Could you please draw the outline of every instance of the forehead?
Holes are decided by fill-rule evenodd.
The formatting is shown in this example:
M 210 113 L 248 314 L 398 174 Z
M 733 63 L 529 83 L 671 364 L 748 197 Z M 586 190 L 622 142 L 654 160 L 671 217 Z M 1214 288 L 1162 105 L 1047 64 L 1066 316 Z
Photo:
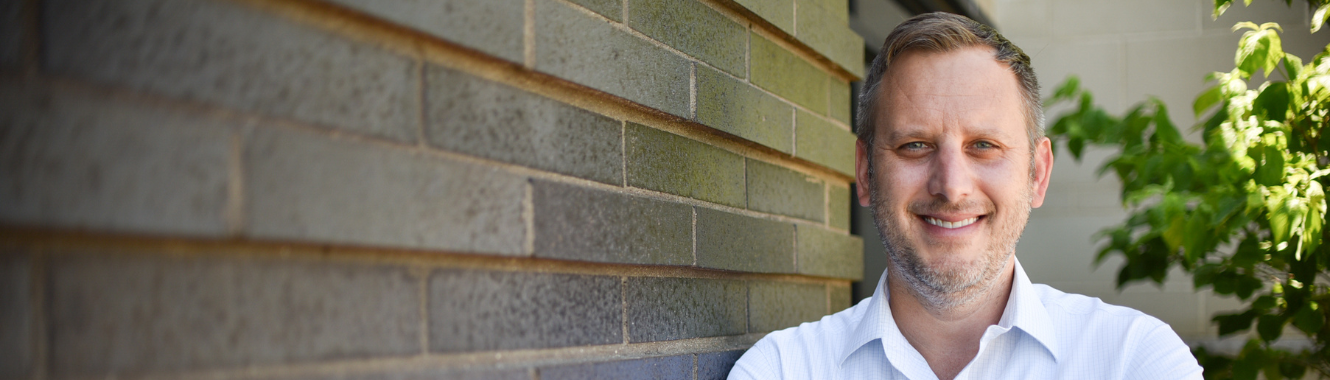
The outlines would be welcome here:
M 880 133 L 886 136 L 905 134 L 932 133 L 942 131 L 1009 135 L 1013 137 L 1025 136 L 1025 120 L 1019 82 L 1007 64 L 997 61 L 992 48 L 985 46 L 974 46 L 946 52 L 910 51 L 899 56 L 885 74 L 879 87 L 879 100 L 875 123 Z

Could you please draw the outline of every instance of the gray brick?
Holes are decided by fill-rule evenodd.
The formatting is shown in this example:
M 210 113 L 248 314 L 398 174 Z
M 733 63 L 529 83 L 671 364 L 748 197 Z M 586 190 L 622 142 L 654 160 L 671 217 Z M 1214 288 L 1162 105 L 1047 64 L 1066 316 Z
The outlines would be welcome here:
M 514 369 L 438 369 L 408 370 L 396 369 L 361 372 L 347 372 L 288 377 L 280 378 L 284 380 L 532 380 L 528 369 L 522 368 Z M 255 376 L 255 380 L 262 379 L 271 380 L 271 377 L 261 377 Z
M 796 114 L 796 151 L 795 156 L 827 167 L 847 175 L 854 175 L 854 155 L 856 136 L 847 130 L 840 128 L 818 116 L 799 110 Z
M 569 0 L 572 2 L 582 6 L 612 20 L 622 22 L 623 10 L 623 0 Z
M 864 49 L 864 40 L 848 28 L 846 20 L 819 6 L 798 6 L 796 18 L 797 38 L 805 43 L 823 56 L 829 59 L 848 71 L 860 77 L 864 75 L 863 53 Z
M 552 0 L 538 0 L 536 4 L 536 69 L 676 116 L 689 117 L 690 67 L 686 59 L 614 27 L 610 24 Z
M 829 285 L 830 309 L 829 313 L 836 313 L 851 307 L 853 303 L 858 300 L 853 300 L 850 286 L 846 285 Z
M 792 130 L 793 126 L 792 106 L 785 102 L 753 86 L 707 67 L 699 65 L 697 69 L 697 101 L 696 120 L 701 123 L 777 150 L 787 153 L 793 152 Z
M 612 344 L 622 343 L 622 320 L 621 283 L 618 277 L 565 274 L 509 272 L 447 269 L 434 272 L 429 282 L 430 351 L 444 353 L 474 351 L 505 350 Z
M 101 377 L 122 374 L 338 360 L 411 354 L 419 351 L 419 298 L 417 282 L 402 268 L 354 263 L 168 255 L 142 256 L 113 251 L 55 256 L 51 265 L 51 367 L 57 376 Z
M 694 0 L 631 0 L 629 8 L 629 24 L 635 29 L 684 53 L 699 59 L 731 74 L 741 77 L 746 76 L 746 65 L 744 51 L 747 44 L 747 29 L 711 8 Z
M 171 109 L 121 101 L 115 96 L 73 91 L 52 91 L 30 82 L 17 80 L 0 84 L 0 221 L 10 224 L 35 225 L 189 235 L 218 235 L 226 233 L 223 212 L 227 203 L 228 166 L 233 129 L 229 123 Z
M 32 320 L 31 293 L 31 277 L 32 265 L 30 257 L 15 251 L 7 249 L 0 251 L 0 378 L 7 379 L 27 378 L 33 368 L 34 353 L 33 344 L 35 339 Z
M 331 0 L 337 3 L 383 18 L 394 23 L 417 29 L 438 37 L 517 63 L 523 62 L 524 48 L 523 32 L 524 26 L 524 0 L 398 0 L 390 1 L 368 0 Z
M 749 285 L 749 333 L 773 331 L 795 326 L 805 322 L 815 321 L 827 313 L 827 290 L 825 285 L 817 284 L 789 283 L 762 281 L 751 281 Z
M 731 280 L 684 278 L 664 278 L 646 277 L 642 278 L 629 278 L 627 292 L 629 341 L 633 343 L 743 334 L 745 330 L 746 306 L 746 290 L 743 282 Z
M 827 74 L 795 54 L 755 33 L 751 33 L 750 42 L 750 80 L 756 85 L 803 106 L 819 114 L 825 114 L 827 107 Z
M 806 225 L 797 225 L 796 229 L 798 273 L 803 274 L 857 280 L 862 280 L 863 274 L 863 242 L 860 237 Z
M 401 140 L 412 140 L 417 134 L 419 114 L 417 75 L 414 60 L 289 21 L 259 10 L 233 3 L 196 0 L 127 0 L 121 1 L 57 0 L 44 2 L 44 63 L 55 72 L 201 102 L 214 103 L 246 111 L 318 124 L 359 133 Z
M 751 159 L 746 159 L 746 186 L 748 198 L 748 208 L 752 210 L 789 216 L 816 221 L 825 221 L 825 184 L 820 180 L 782 167 Z
M 625 131 L 627 183 L 630 186 L 660 191 L 696 199 L 737 207 L 744 207 L 745 201 L 743 157 L 681 136 L 629 122 Z
M 427 76 L 426 100 L 427 114 L 427 132 L 429 143 L 440 148 L 617 185 L 622 184 L 622 125 L 619 121 L 511 87 L 446 68 L 430 66 Z
M 851 210 L 852 203 L 857 201 L 850 199 L 850 191 L 848 187 L 843 187 L 836 185 L 828 185 L 828 192 L 829 222 L 830 227 L 846 230 L 850 229 Z
M 332 139 L 319 134 L 274 128 L 257 128 L 251 136 L 245 152 L 247 232 L 254 237 L 419 248 L 524 256 L 525 230 L 521 207 L 526 185 L 523 178 L 496 169 L 379 145 Z
M 696 227 L 697 265 L 701 267 L 751 272 L 772 273 L 794 273 L 794 228 L 792 224 L 756 218 L 698 207 Z
M 25 22 L 24 21 L 23 6 L 26 1 L 20 0 L 2 0 L 0 4 L 0 66 L 17 66 L 22 55 Z
M 849 8 L 847 0 L 795 0 L 801 10 L 806 7 L 813 6 L 821 7 L 825 14 L 835 18 L 839 23 L 839 25 L 846 25 L 848 22 L 848 14 Z
M 694 360 L 693 355 L 677 355 L 679 356 L 660 357 L 608 362 L 578 364 L 543 368 L 539 370 L 540 379 L 545 380 L 619 379 L 632 380 L 639 379 L 643 380 L 652 379 L 680 380 L 693 379 Z
M 851 103 L 854 95 L 849 83 L 844 82 L 837 78 L 833 77 L 828 77 L 829 107 L 828 116 L 848 125 L 851 123 Z
M 737 360 L 741 357 L 744 352 L 743 350 L 707 353 L 701 353 L 697 354 L 697 380 L 725 380 Z
M 736 2 L 750 10 L 765 20 L 771 23 L 780 29 L 790 34 L 794 34 L 794 5 L 793 0 L 736 0 Z
M 692 248 L 692 207 L 685 205 L 584 188 L 552 182 L 533 180 L 533 190 L 535 241 L 535 255 L 539 257 L 586 261 L 643 264 L 674 265 L 691 265 L 693 261 Z

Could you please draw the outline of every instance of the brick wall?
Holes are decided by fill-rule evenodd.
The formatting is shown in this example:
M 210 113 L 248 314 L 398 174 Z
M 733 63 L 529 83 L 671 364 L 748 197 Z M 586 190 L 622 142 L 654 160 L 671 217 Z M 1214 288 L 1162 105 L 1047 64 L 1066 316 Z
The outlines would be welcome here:
M 862 277 L 862 240 L 848 233 L 853 159 L 849 82 L 862 76 L 863 42 L 847 28 L 845 0 L 105 0 L 0 0 L 0 379 L 171 378 L 339 379 L 494 378 L 533 379 L 629 378 L 722 379 L 739 354 L 765 334 L 850 306 L 850 282 Z

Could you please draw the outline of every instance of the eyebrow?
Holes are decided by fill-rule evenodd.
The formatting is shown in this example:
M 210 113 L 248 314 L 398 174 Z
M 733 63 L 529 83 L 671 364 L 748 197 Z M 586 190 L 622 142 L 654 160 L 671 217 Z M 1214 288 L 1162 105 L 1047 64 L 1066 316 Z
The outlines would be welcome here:
M 906 131 L 893 131 L 885 135 L 887 141 L 896 141 L 915 138 L 924 139 L 931 137 L 934 133 L 930 131 L 917 129 Z M 988 127 L 981 127 L 976 131 L 970 131 L 966 133 L 972 137 L 985 139 L 1000 140 L 1004 135 L 1001 131 L 996 128 Z

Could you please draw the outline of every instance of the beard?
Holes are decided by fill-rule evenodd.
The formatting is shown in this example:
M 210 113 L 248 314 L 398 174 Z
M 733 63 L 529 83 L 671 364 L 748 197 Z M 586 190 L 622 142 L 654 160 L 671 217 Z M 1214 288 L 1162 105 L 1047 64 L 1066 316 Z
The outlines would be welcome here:
M 1013 255 L 1020 236 L 1028 220 L 1032 195 L 1028 189 L 1015 203 L 1000 210 L 989 200 L 952 203 L 939 198 L 908 204 L 904 215 L 892 211 L 892 199 L 887 199 L 874 189 L 869 190 L 874 220 L 893 271 L 899 275 L 914 296 L 926 306 L 940 310 L 947 310 L 967 304 L 988 293 Z M 982 228 L 987 228 L 991 239 L 987 247 L 965 246 L 956 242 L 932 241 L 923 236 L 910 237 L 916 230 L 911 225 L 916 214 L 969 213 L 986 215 Z M 919 255 L 919 249 L 914 242 L 919 242 L 945 254 L 929 262 Z M 968 260 L 959 258 L 958 251 L 967 249 L 984 251 L 976 259 Z M 896 216 L 904 216 L 907 220 L 898 220 Z

